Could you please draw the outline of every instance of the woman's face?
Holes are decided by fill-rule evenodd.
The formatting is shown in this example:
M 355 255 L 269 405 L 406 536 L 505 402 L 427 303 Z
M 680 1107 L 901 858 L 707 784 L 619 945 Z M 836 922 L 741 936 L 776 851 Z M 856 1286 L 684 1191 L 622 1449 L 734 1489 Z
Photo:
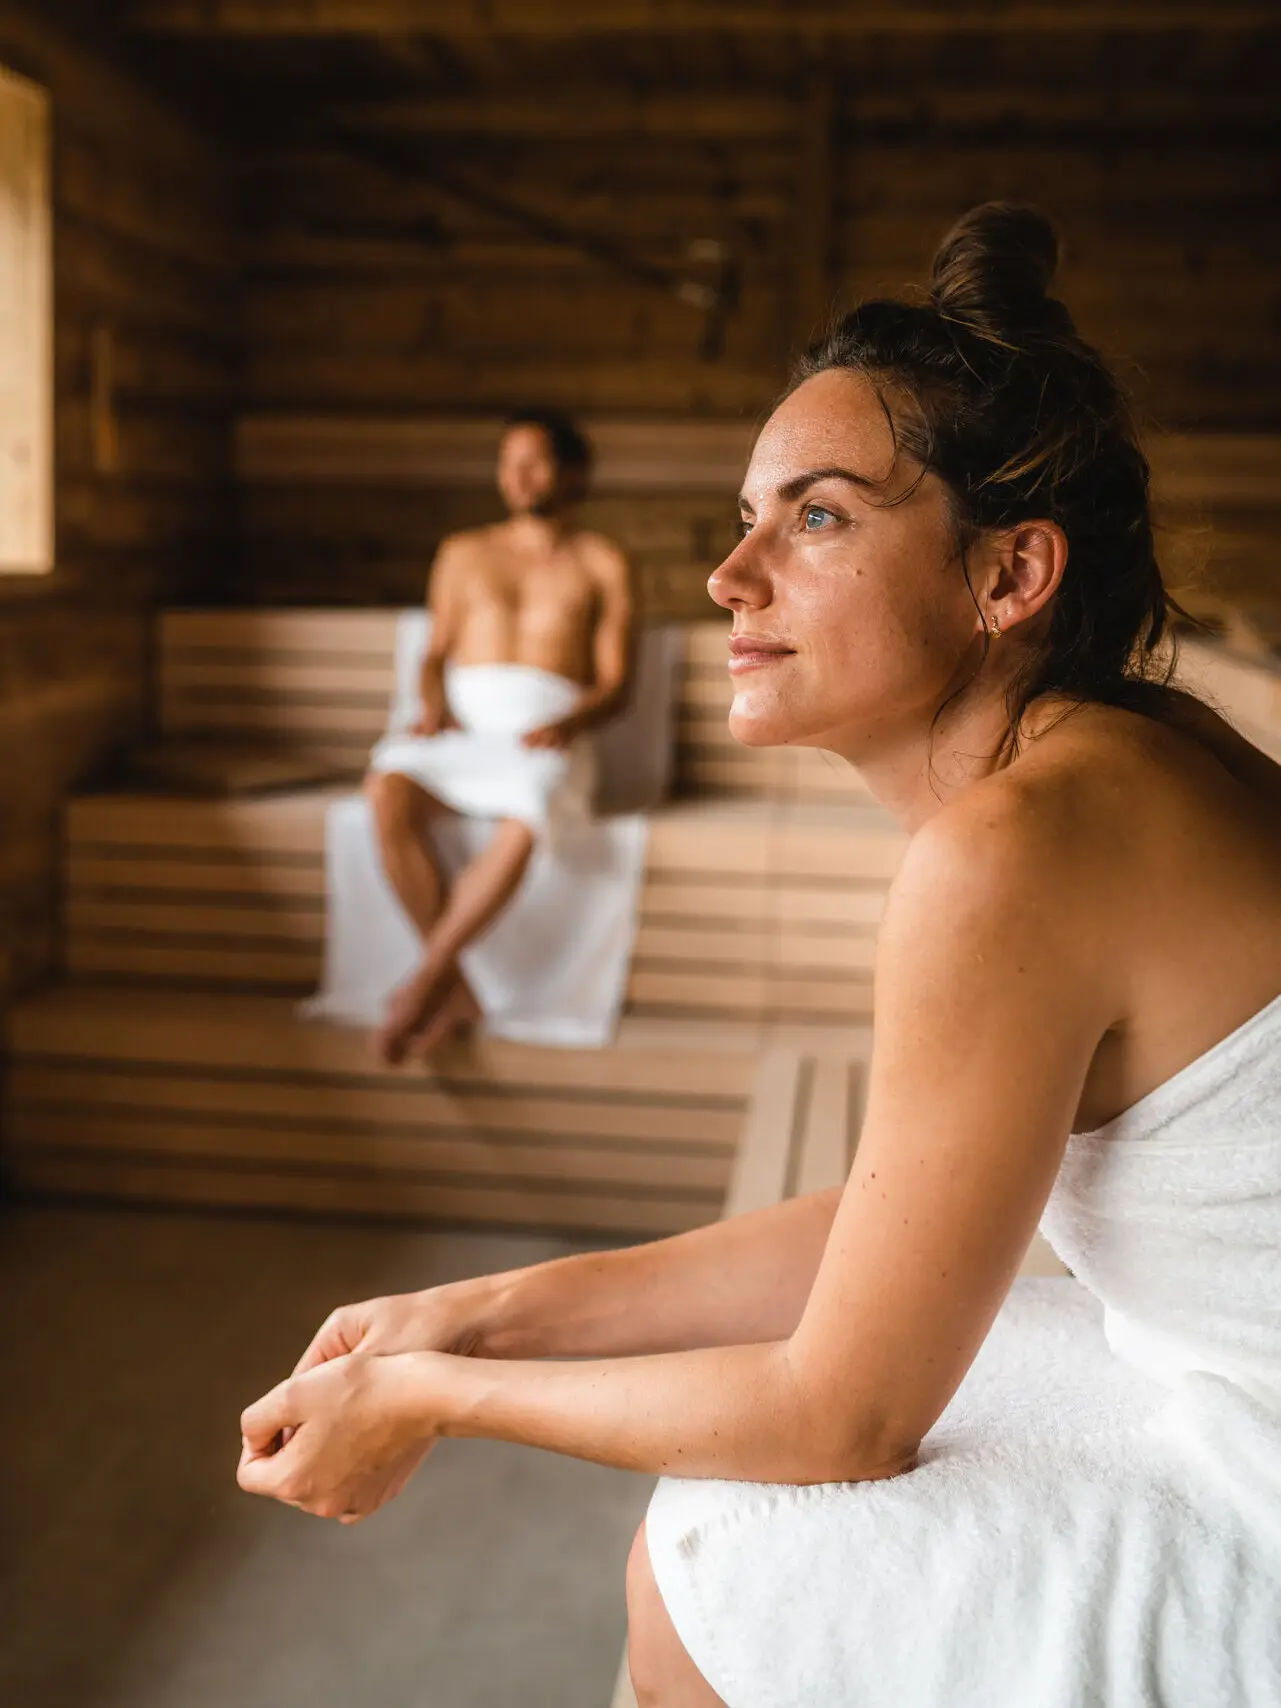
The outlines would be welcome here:
M 857 763 L 860 754 L 928 727 L 941 702 L 973 669 L 982 626 L 957 554 L 945 490 L 936 477 L 927 474 L 901 503 L 886 503 L 917 481 L 919 467 L 903 454 L 895 465 L 892 431 L 870 381 L 847 371 L 827 371 L 803 383 L 773 414 L 756 443 L 742 494 L 744 538 L 708 581 L 713 600 L 734 612 L 730 667 L 735 693 L 729 728 L 737 740 L 752 746 L 792 744 L 831 748 Z

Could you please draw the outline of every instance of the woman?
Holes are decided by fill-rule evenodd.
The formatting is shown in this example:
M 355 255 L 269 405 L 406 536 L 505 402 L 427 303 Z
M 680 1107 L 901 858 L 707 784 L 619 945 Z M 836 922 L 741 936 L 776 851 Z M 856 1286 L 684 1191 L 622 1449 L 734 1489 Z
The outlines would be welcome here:
M 1203 706 L 1170 689 L 1157 655 L 1168 608 L 1153 550 L 1146 468 L 1112 377 L 1047 289 L 1057 258 L 1051 229 L 1032 211 L 990 204 L 965 217 L 941 246 L 927 303 L 866 303 L 813 352 L 758 439 L 743 492 L 743 539 L 709 584 L 732 614 L 733 734 L 750 745 L 798 743 L 840 752 L 912 834 L 877 947 L 875 1045 L 861 1146 L 847 1186 L 667 1241 L 339 1310 L 321 1329 L 294 1377 L 245 1413 L 242 1486 L 350 1521 L 393 1496 L 437 1435 L 488 1435 L 663 1476 L 628 1570 L 632 1669 L 641 1705 L 894 1704 L 895 1708 L 1264 1703 L 1281 1700 L 1276 1600 L 1281 1577 L 1281 933 L 1281 771 Z M 1049 1235 L 1092 1294 L 1071 1282 L 1011 1284 L 1042 1212 Z

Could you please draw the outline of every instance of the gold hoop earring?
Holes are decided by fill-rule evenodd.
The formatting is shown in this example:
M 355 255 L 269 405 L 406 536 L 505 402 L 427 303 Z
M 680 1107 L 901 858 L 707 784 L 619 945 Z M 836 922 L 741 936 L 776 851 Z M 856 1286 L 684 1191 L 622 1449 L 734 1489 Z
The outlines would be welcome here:
M 1000 638 L 1002 631 L 997 617 L 993 616 L 990 626 L 990 633 L 993 638 Z

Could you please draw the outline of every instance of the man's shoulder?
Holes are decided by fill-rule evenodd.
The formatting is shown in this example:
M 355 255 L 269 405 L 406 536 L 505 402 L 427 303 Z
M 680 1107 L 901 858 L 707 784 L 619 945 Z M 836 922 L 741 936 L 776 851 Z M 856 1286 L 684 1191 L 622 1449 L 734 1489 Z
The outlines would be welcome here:
M 595 573 L 613 576 L 627 575 L 629 568 L 627 555 L 619 544 L 604 534 L 589 530 L 581 530 L 575 536 L 575 544 L 582 562 Z
M 458 530 L 444 536 L 437 549 L 437 557 L 466 558 L 482 555 L 493 549 L 497 530 L 493 524 L 474 528 Z

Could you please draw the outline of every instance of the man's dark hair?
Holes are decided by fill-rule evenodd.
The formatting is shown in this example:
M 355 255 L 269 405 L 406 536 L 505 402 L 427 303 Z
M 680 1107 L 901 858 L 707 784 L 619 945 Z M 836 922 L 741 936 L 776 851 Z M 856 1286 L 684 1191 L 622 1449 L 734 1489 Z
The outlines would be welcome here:
M 532 409 L 513 411 L 504 423 L 507 430 L 520 427 L 534 427 L 540 429 L 546 436 L 558 469 L 563 473 L 588 473 L 592 467 L 593 454 L 590 442 L 568 415 L 555 409 Z

